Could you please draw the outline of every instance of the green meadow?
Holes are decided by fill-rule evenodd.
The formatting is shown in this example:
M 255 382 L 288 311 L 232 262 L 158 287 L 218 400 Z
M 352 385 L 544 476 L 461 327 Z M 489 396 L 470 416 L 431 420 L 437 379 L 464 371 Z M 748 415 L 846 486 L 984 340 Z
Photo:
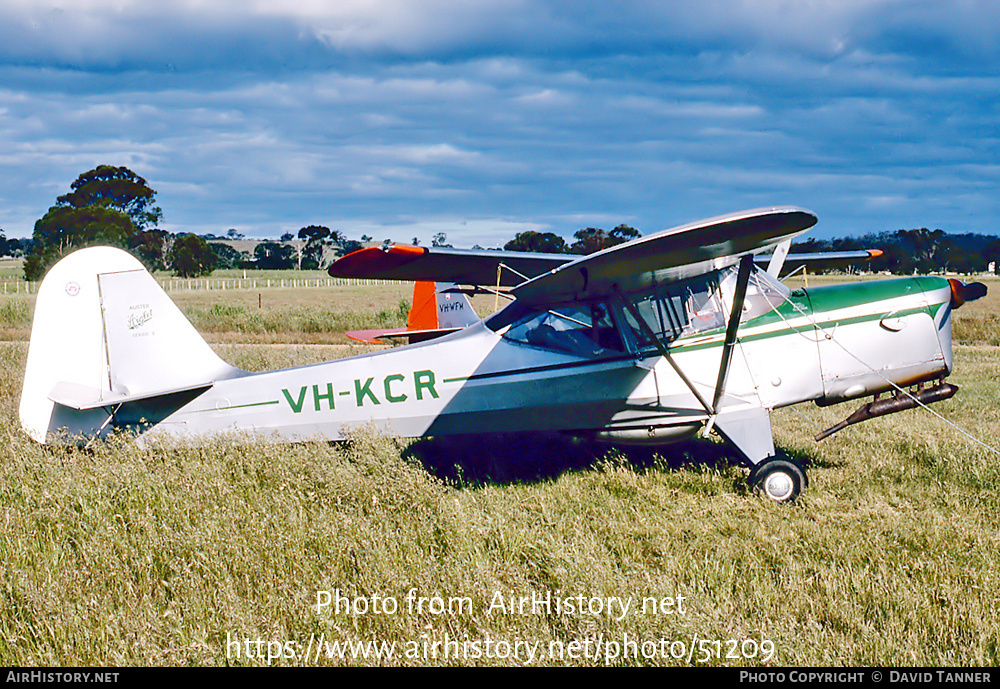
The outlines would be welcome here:
M 0 664 L 11 666 L 428 665 L 994 666 L 1000 658 L 1000 456 L 988 446 L 1000 446 L 1000 283 L 993 280 L 989 296 L 955 313 L 955 397 L 932 407 L 942 418 L 917 409 L 852 426 L 817 444 L 811 436 L 853 412 L 854 403 L 823 409 L 807 405 L 774 412 L 776 443 L 808 466 L 810 487 L 794 505 L 774 505 L 745 488 L 746 473 L 722 444 L 708 441 L 649 449 L 622 449 L 550 435 L 398 440 L 362 430 L 344 443 L 213 445 L 191 449 L 142 449 L 122 438 L 86 450 L 41 448 L 20 432 L 17 409 L 33 304 L 30 295 L 0 295 L 0 521 Z M 171 292 L 185 313 L 227 361 L 252 371 L 295 365 L 369 351 L 342 336 L 345 329 L 404 325 L 410 288 L 402 286 Z M 479 299 L 477 309 L 491 311 L 493 298 Z

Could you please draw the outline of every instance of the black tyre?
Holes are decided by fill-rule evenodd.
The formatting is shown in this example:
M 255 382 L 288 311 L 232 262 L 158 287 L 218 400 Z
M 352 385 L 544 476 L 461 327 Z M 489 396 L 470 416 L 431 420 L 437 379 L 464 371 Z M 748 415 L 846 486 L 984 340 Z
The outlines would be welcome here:
M 794 462 L 784 459 L 770 459 L 753 468 L 750 477 L 750 484 L 765 496 L 776 502 L 786 503 L 794 501 L 808 485 L 807 478 L 804 470 Z

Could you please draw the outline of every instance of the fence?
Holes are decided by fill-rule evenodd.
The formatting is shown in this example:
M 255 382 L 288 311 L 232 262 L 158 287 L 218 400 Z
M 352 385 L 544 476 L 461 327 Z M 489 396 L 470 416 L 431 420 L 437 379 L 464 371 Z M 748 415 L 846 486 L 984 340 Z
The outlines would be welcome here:
M 171 278 L 156 280 L 166 292 L 201 290 L 239 290 L 316 288 L 340 286 L 392 285 L 394 281 L 374 279 L 330 278 L 275 278 L 249 277 L 247 278 L 207 278 L 189 279 Z
M 33 294 L 37 289 L 37 283 L 27 282 L 20 280 L 4 280 L 2 284 L 2 294 Z
M 377 279 L 329 278 L 249 278 L 207 278 L 187 279 L 173 278 L 157 279 L 158 284 L 167 292 L 190 291 L 202 290 L 209 291 L 239 290 L 315 288 L 342 286 L 361 286 L 394 284 L 394 281 Z M 3 280 L 2 285 L 2 294 L 35 294 L 39 283 L 20 280 Z

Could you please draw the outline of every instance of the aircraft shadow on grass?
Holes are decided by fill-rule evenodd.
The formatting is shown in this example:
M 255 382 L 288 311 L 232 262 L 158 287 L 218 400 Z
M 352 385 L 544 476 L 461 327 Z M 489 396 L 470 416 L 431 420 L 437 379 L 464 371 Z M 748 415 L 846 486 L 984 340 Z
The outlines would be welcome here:
M 403 450 L 404 459 L 418 463 L 430 474 L 452 486 L 465 488 L 551 481 L 567 473 L 599 470 L 610 462 L 623 462 L 638 474 L 653 471 L 722 471 L 742 465 L 739 453 L 725 443 L 688 440 L 661 446 L 622 446 L 554 433 L 503 433 L 445 436 L 416 439 Z M 807 454 L 788 453 L 805 466 L 811 465 L 814 459 Z M 746 485 L 741 474 L 736 484 Z

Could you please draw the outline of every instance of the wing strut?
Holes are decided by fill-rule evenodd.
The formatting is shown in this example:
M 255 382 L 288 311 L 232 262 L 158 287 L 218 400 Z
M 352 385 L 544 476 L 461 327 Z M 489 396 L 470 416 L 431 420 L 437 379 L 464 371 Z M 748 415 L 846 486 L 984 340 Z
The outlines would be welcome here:
M 633 303 L 624 297 L 617 284 L 612 289 L 648 339 L 649 338 L 704 409 L 709 417 L 701 434 L 706 437 L 715 429 L 754 467 L 775 455 L 768 410 L 761 407 L 739 409 L 720 413 L 719 406 L 723 397 L 730 366 L 732 351 L 736 343 L 743 306 L 753 265 L 753 255 L 746 255 L 740 260 L 735 291 L 724 343 L 718 378 L 712 404 L 708 403 L 672 357 L 668 348 L 654 333 Z
M 752 255 L 745 255 L 740 261 L 732 307 L 723 346 L 722 356 L 716 388 L 712 404 L 713 414 L 717 414 L 722 397 L 724 393 L 730 367 L 731 354 L 736 341 L 750 274 L 754 264 Z
M 655 335 L 645 320 L 631 301 L 624 297 L 616 284 L 613 289 L 637 323 L 645 336 L 653 342 L 660 353 L 668 362 L 682 381 L 695 397 L 710 417 L 715 416 L 712 408 L 677 364 L 674 360 L 665 344 Z
M 631 301 L 624 297 L 616 285 L 614 289 L 617 295 L 635 320 L 646 337 L 650 339 L 710 417 L 709 424 L 706 429 L 706 433 L 710 431 L 715 419 L 719 412 L 719 405 L 724 393 L 729 371 L 732 352 L 736 342 L 740 320 L 751 271 L 754 265 L 752 255 L 745 255 L 740 261 L 735 292 L 723 348 L 718 377 L 713 399 L 711 404 L 705 399 L 672 357 L 668 348 L 654 333 Z
M 778 279 L 779 275 L 790 249 L 791 239 L 786 239 L 776 246 L 768 264 L 766 272 L 774 278 Z

